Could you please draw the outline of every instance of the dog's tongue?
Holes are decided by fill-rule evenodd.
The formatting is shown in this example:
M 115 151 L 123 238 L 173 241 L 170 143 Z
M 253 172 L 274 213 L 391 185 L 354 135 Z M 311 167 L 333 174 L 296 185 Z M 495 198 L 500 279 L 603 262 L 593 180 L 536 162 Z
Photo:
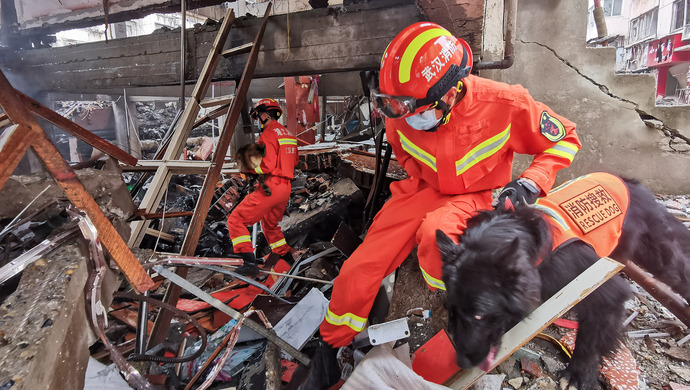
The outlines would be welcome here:
M 493 365 L 497 348 L 498 347 L 492 346 L 485 360 L 481 363 L 480 362 L 479 368 L 483 371 L 488 373 L 491 369 Z

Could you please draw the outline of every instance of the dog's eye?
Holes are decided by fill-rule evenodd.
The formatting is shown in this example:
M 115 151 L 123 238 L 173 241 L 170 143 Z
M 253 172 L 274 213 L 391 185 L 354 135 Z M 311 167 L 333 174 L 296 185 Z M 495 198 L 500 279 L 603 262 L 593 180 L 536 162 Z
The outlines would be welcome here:
M 475 315 L 474 318 L 477 320 L 481 321 L 483 317 L 479 315 Z

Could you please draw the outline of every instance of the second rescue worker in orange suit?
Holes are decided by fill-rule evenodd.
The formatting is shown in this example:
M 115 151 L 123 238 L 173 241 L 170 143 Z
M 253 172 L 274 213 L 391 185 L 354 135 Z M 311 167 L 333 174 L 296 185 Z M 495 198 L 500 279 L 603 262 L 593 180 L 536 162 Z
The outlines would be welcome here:
M 247 225 L 248 226 L 260 221 L 262 229 L 272 251 L 282 257 L 287 256 L 291 251 L 278 224 L 281 220 L 286 209 L 291 190 L 291 181 L 294 177 L 294 169 L 298 162 L 297 140 L 291 133 L 277 121 L 282 113 L 279 105 L 274 99 L 262 99 L 251 112 L 252 118 L 259 120 L 262 126 L 262 132 L 257 143 L 266 146 L 266 153 L 261 162 L 260 166 L 255 168 L 255 173 L 267 175 L 265 181 L 271 191 L 271 195 L 267 196 L 259 186 L 245 197 L 227 218 L 227 225 L 234 252 L 242 255 L 244 264 L 235 271 L 245 275 L 256 275 L 259 271 Z
M 444 289 L 440 254 L 436 242 L 436 229 L 441 230 L 457 241 L 474 211 L 492 207 L 491 189 L 504 188 L 495 203 L 503 203 L 507 197 L 514 203 L 532 203 L 551 189 L 558 170 L 568 166 L 581 146 L 575 132 L 575 124 L 556 114 L 544 104 L 535 101 L 523 87 L 509 85 L 470 75 L 472 56 L 468 45 L 437 24 L 422 21 L 407 27 L 393 39 L 383 56 L 379 78 L 380 91 L 372 90 L 374 105 L 386 118 L 386 136 L 398 160 L 408 173 L 408 179 L 391 184 L 391 197 L 376 216 L 363 242 L 345 263 L 334 283 L 331 300 L 320 331 L 324 340 L 336 348 L 349 344 L 355 335 L 367 327 L 367 318 L 383 278 L 394 271 L 417 244 L 420 269 L 430 289 Z M 534 155 L 533 163 L 516 180 L 510 181 L 514 153 Z

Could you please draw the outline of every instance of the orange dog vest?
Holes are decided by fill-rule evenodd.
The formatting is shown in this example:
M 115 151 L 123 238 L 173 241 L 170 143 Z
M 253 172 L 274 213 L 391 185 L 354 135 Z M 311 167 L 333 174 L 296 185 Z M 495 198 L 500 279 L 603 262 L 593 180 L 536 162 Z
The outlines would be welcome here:
M 553 250 L 576 239 L 580 239 L 590 245 L 600 257 L 608 256 L 618 244 L 629 203 L 629 196 L 627 188 L 621 179 L 608 173 L 597 172 L 574 179 L 552 190 L 546 197 L 538 199 L 534 206 L 546 215 L 546 220 L 552 226 Z

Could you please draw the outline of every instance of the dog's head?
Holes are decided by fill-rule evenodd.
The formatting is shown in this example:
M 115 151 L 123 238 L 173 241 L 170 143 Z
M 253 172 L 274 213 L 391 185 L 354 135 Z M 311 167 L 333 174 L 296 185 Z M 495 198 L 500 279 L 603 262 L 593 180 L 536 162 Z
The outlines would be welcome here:
M 470 219 L 459 245 L 441 231 L 437 230 L 437 241 L 443 261 L 443 278 L 447 291 L 446 302 L 449 318 L 449 334 L 455 345 L 458 365 L 464 369 L 479 365 L 486 371 L 491 368 L 494 356 L 503 334 L 539 305 L 541 284 L 535 263 L 550 247 L 549 228 L 538 214 L 521 213 L 519 208 L 515 211 L 484 211 Z
M 255 143 L 250 143 L 239 148 L 236 153 L 235 158 L 240 172 L 247 172 L 252 171 L 261 164 L 262 159 L 266 153 L 266 146 Z

